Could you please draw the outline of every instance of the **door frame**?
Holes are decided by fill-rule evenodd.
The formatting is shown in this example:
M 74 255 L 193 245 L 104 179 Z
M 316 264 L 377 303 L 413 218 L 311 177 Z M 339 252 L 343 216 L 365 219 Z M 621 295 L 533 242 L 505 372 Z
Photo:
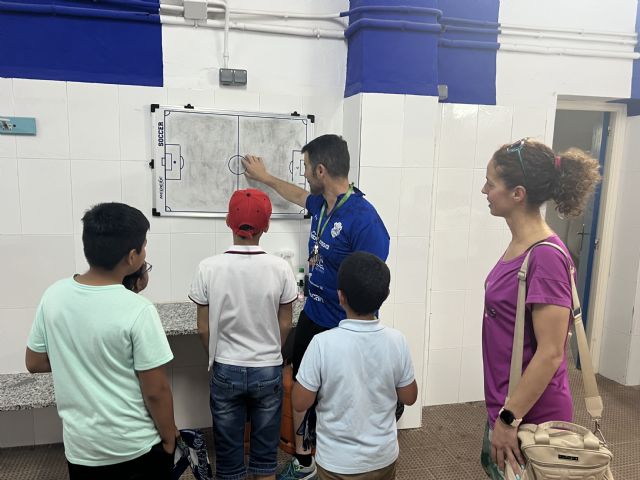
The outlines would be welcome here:
M 602 185 L 598 223 L 596 236 L 599 240 L 599 246 L 593 258 L 593 267 L 591 279 L 591 294 L 588 310 L 591 314 L 587 326 L 587 334 L 595 372 L 599 371 L 606 302 L 608 287 L 609 271 L 611 263 L 616 210 L 618 197 L 617 193 L 619 185 L 624 148 L 626 121 L 627 117 L 626 105 L 601 101 L 578 99 L 558 99 L 556 110 L 590 111 L 611 112 L 610 124 L 610 133 L 605 160 L 606 176 Z

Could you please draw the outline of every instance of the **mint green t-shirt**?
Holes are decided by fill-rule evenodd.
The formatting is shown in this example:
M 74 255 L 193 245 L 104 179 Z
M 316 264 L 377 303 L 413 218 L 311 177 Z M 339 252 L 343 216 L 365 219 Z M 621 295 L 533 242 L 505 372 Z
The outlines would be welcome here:
M 147 299 L 128 290 L 123 285 L 87 286 L 68 278 L 57 282 L 46 290 L 38 307 L 27 345 L 34 352 L 47 353 L 51 364 L 58 413 L 62 421 L 65 455 L 70 463 L 89 466 L 107 465 L 131 460 L 144 454 L 160 441 L 160 437 L 144 402 L 136 372 L 156 368 L 172 360 L 173 356 L 154 305 Z

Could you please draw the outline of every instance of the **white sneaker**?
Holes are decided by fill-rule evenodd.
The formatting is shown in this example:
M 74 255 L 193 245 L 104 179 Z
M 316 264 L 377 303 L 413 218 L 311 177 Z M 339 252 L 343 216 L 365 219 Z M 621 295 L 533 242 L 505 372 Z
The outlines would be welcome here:
M 298 461 L 296 457 L 292 457 L 291 461 L 287 463 L 280 473 L 276 476 L 276 480 L 311 480 L 316 478 L 317 470 L 315 460 L 312 456 L 312 464 L 308 467 L 303 467 Z

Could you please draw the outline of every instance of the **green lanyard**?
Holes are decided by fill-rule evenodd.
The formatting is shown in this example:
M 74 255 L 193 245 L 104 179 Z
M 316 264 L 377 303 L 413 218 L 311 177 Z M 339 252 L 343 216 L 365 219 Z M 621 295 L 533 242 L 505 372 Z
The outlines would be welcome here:
M 317 240 L 316 244 L 318 244 L 323 233 L 333 213 L 337 210 L 346 202 L 353 192 L 353 184 L 350 184 L 347 191 L 338 203 L 333 209 L 331 213 L 327 217 L 323 226 L 322 221 L 325 211 L 326 207 L 326 201 L 323 205 L 319 217 L 318 224 L 319 230 L 318 228 Z

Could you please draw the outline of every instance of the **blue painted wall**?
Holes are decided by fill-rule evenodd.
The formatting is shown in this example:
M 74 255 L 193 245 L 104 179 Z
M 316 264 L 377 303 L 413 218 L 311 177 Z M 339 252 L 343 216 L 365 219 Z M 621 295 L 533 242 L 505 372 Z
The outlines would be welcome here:
M 351 0 L 350 11 L 345 13 L 350 19 L 346 35 L 349 44 L 345 93 L 346 97 L 362 92 L 407 94 L 437 96 L 437 84 L 448 85 L 448 102 L 478 104 L 495 104 L 495 82 L 499 0 Z
M 0 57 L 0 77 L 7 77 L 156 86 L 163 86 L 162 37 L 159 15 L 159 0 L 96 0 L 92 1 L 60 0 L 28 0 L 11 2 L 0 0 L 0 43 L 3 47 Z
M 349 19 L 349 26 L 344 33 L 349 43 L 345 92 L 346 97 L 362 92 L 397 93 L 437 96 L 437 58 L 438 40 L 441 28 L 438 19 L 441 12 L 436 9 L 437 0 L 402 0 L 402 2 L 385 0 L 352 0 L 350 4 Z
M 442 32 L 439 42 L 438 57 L 438 82 L 448 86 L 448 97 L 446 101 L 453 103 L 484 104 L 494 105 L 496 101 L 496 57 L 499 46 L 497 41 L 499 4 L 499 0 L 439 0 L 439 7 L 444 14 L 441 18 Z
M 633 63 L 632 83 L 631 92 L 631 100 L 628 104 L 627 114 L 631 116 L 635 116 L 640 115 L 640 60 L 636 59 Z M 640 33 L 640 5 L 638 5 L 636 16 L 636 32 Z M 640 52 L 640 46 L 636 44 L 635 52 Z

